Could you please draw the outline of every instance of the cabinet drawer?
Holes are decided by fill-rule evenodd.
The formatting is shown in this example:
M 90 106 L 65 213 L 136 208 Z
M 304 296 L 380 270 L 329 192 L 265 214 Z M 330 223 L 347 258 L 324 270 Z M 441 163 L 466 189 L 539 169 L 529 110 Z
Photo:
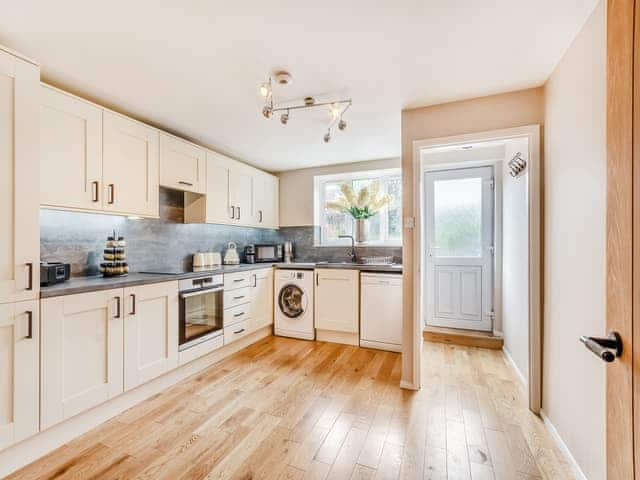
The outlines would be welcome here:
M 249 317 L 250 307 L 249 303 L 244 305 L 242 305 L 230 308 L 224 310 L 223 323 L 224 327 L 226 327 L 248 319 Z
M 232 290 L 250 286 L 250 280 L 251 274 L 250 270 L 245 272 L 238 272 L 224 275 L 224 283 L 225 295 L 227 290 Z
M 224 328 L 224 344 L 226 345 L 235 341 L 241 338 L 249 333 L 248 326 L 249 328 L 248 321 L 245 320 L 233 325 Z
M 250 302 L 250 287 L 245 287 L 229 291 L 224 290 L 224 302 L 223 304 L 225 309 L 230 308 Z

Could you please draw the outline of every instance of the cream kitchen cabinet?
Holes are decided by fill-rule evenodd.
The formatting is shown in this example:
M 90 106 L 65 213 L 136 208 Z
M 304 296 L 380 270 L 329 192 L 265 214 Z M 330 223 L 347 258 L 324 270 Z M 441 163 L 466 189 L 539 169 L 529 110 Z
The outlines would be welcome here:
M 129 390 L 178 367 L 178 311 L 179 307 L 178 292 L 178 282 L 168 282 L 127 288 L 124 289 L 124 391 Z
M 359 271 L 355 270 L 337 269 L 315 269 L 316 281 L 314 303 L 316 332 L 318 340 L 331 341 L 356 345 L 359 341 Z
M 206 177 L 206 196 L 185 193 L 185 223 L 203 223 L 253 225 L 252 211 L 253 177 L 251 168 L 227 157 L 207 150 Z
M 251 300 L 250 309 L 251 330 L 254 331 L 269 325 L 272 325 L 274 320 L 274 270 L 270 268 L 266 269 L 257 269 L 251 273 L 251 279 L 250 296 Z
M 123 319 L 125 315 L 122 288 L 102 291 L 43 299 L 41 305 L 41 429 L 45 429 L 114 397 L 123 392 Z
M 0 49 L 0 304 L 38 298 L 39 286 L 39 197 L 38 192 L 39 180 L 39 67 Z
M 160 135 L 160 185 L 169 188 L 202 194 L 204 194 L 206 189 L 206 154 L 204 149 L 181 139 L 162 133 Z
M 278 228 L 279 188 L 278 178 L 265 172 L 256 171 L 253 178 L 253 223 L 257 226 L 269 228 Z
M 111 213 L 152 217 L 159 217 L 159 134 L 157 130 L 141 123 L 108 111 L 103 111 L 103 179 L 104 211 Z
M 39 327 L 38 300 L 25 301 L 27 302 L 9 303 L 0 305 L 0 450 L 20 441 L 38 432 L 39 428 Z
M 43 84 L 40 90 L 40 205 L 51 207 L 101 211 L 103 207 L 102 182 L 102 109 L 93 104 Z

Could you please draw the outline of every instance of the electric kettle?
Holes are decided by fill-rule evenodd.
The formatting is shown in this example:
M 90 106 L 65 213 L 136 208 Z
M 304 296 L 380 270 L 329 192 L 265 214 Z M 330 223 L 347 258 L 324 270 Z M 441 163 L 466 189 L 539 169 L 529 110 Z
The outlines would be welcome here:
M 223 261 L 225 265 L 238 265 L 240 262 L 236 244 L 233 242 L 228 242 L 227 249 L 225 253 Z

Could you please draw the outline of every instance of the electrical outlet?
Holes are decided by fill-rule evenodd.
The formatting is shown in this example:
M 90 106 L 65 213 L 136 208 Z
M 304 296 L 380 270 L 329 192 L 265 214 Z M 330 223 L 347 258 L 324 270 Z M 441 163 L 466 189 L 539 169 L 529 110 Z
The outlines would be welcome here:
M 407 229 L 411 229 L 415 228 L 415 218 L 413 217 L 404 217 L 404 228 Z

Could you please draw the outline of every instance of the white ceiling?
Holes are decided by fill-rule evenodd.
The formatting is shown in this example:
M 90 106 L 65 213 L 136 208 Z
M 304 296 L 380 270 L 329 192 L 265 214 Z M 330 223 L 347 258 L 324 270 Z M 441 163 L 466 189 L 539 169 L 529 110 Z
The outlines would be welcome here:
M 292 0 L 228 2 L 216 0 L 39 0 L 0 0 L 0 43 L 40 61 L 45 80 L 192 139 L 260 167 L 275 171 L 312 166 L 400 156 L 401 109 L 542 85 L 595 6 L 598 0 L 394 0 L 316 1 Z M 347 131 L 335 133 L 332 142 L 324 145 L 322 138 L 328 118 L 325 111 L 296 113 L 285 128 L 276 117 L 268 121 L 261 117 L 262 100 L 257 87 L 276 68 L 287 68 L 294 76 L 294 84 L 276 89 L 275 96 L 288 100 L 314 94 L 318 99 L 352 97 L 353 105 L 345 117 L 349 124 Z

